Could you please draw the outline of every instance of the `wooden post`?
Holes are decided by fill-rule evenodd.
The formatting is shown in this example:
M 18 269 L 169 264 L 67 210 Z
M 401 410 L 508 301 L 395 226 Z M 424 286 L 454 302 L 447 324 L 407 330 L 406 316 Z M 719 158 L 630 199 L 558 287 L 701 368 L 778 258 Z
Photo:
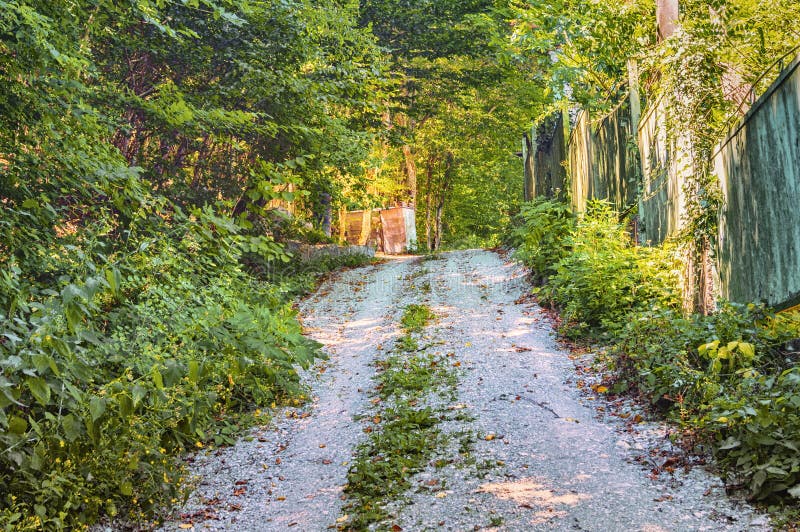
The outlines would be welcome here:
M 347 210 L 344 205 L 340 207 L 339 216 L 339 239 L 342 243 L 346 241 L 347 215 Z
M 523 147 L 522 151 L 524 183 L 524 201 L 532 201 L 535 193 L 534 187 L 533 164 L 534 151 L 533 142 L 527 132 L 523 134 Z
M 638 64 L 635 59 L 629 59 L 627 62 L 628 80 L 629 86 L 629 98 L 632 127 L 633 132 L 637 133 L 641 115 L 641 100 L 639 82 L 639 75 Z

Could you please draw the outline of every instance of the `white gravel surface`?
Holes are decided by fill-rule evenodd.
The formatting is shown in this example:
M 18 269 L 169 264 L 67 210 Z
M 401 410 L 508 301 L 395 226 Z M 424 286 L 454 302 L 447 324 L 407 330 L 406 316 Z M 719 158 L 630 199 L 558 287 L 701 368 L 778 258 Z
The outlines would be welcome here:
M 662 458 L 649 447 L 663 444 L 664 427 L 653 423 L 636 423 L 608 416 L 598 417 L 598 403 L 575 387 L 575 367 L 568 354 L 556 344 L 551 326 L 540 309 L 532 303 L 516 303 L 529 289 L 522 269 L 487 251 L 443 253 L 441 260 L 391 259 L 384 264 L 337 274 L 300 306 L 306 333 L 323 343 L 330 358 L 305 376 L 314 400 L 305 407 L 282 411 L 272 426 L 261 428 L 237 445 L 197 457 L 193 467 L 200 484 L 190 500 L 162 530 L 174 530 L 191 522 L 197 530 L 320 531 L 335 527 L 341 512 L 348 468 L 357 444 L 365 438 L 359 416 L 370 412 L 369 393 L 375 371 L 371 363 L 391 347 L 404 305 L 426 302 L 440 318 L 428 330 L 436 349 L 452 353 L 460 377 L 456 400 L 443 408 L 463 410 L 469 416 L 443 423 L 444 433 L 476 435 L 470 461 L 460 458 L 454 445 L 440 451 L 436 458 L 447 467 L 429 467 L 411 479 L 414 487 L 402 500 L 391 503 L 394 530 L 635 530 L 639 531 L 732 530 L 770 530 L 769 521 L 745 504 L 726 498 L 720 480 L 698 467 L 650 476 L 650 467 Z

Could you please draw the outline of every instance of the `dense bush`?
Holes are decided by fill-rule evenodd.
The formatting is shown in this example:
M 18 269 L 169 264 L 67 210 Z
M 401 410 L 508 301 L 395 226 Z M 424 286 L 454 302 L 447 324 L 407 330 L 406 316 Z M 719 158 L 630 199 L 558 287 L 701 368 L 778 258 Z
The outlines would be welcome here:
M 793 349 L 793 342 L 800 334 L 800 319 L 795 315 L 774 315 L 757 306 L 724 304 L 717 313 L 709 316 L 694 315 L 687 317 L 671 311 L 642 313 L 634 318 L 621 334 L 614 348 L 616 362 L 623 378 L 653 402 L 664 408 L 678 421 L 688 428 L 699 431 L 713 447 L 733 484 L 745 483 L 752 497 L 765 498 L 789 490 L 795 496 L 800 495 L 800 415 L 800 375 L 796 366 L 797 354 Z
M 245 251 L 280 261 L 283 251 L 268 238 L 243 235 L 235 224 L 207 209 L 185 219 L 131 236 L 129 252 L 105 256 L 85 240 L 81 247 L 67 245 L 49 260 L 39 276 L 57 280 L 45 287 L 21 276 L 13 261 L 0 278 L 0 320 L 4 325 L 0 344 L 0 482 L 4 487 L 0 507 L 0 526 L 16 529 L 76 527 L 106 515 L 142 519 L 179 498 L 182 472 L 173 456 L 184 449 L 232 442 L 242 421 L 236 414 L 299 396 L 297 367 L 305 367 L 319 354 L 315 344 L 302 336 L 285 289 L 248 276 L 239 264 Z
M 512 233 L 509 243 L 518 245 L 515 255 L 528 266 L 539 281 L 547 283 L 539 291 L 542 301 L 553 304 L 559 308 L 566 323 L 564 332 L 574 336 L 589 333 L 598 334 L 614 332 L 625 324 L 627 315 L 632 311 L 654 308 L 675 308 L 679 306 L 679 271 L 676 257 L 670 248 L 639 247 L 635 245 L 625 227 L 607 203 L 590 201 L 587 213 L 576 220 L 569 206 L 557 200 L 538 199 L 524 206 L 520 215 L 521 223 Z
M 569 205 L 560 201 L 541 197 L 524 204 L 514 221 L 515 226 L 505 244 L 515 249 L 515 257 L 525 263 L 540 282 L 555 274 L 557 265 L 570 252 L 575 225 L 575 218 Z
M 626 323 L 628 314 L 633 311 L 654 308 L 676 308 L 679 304 L 679 271 L 676 258 L 669 248 L 641 247 L 634 245 L 624 225 L 619 222 L 617 214 L 605 203 L 593 203 L 578 223 L 572 239 L 571 251 L 556 265 L 556 272 L 544 293 L 547 298 L 559 306 L 571 334 L 578 332 L 614 332 Z

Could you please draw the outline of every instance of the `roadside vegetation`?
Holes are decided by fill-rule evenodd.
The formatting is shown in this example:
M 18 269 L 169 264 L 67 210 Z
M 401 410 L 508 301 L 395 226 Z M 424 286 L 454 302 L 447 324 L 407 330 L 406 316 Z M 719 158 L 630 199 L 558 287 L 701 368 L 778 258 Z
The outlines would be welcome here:
M 625 220 L 603 203 L 591 203 L 585 215 L 576 218 L 563 203 L 556 200 L 540 199 L 524 206 L 507 240 L 540 284 L 535 290 L 541 303 L 558 309 L 562 320 L 559 332 L 566 337 L 608 347 L 606 361 L 615 376 L 609 393 L 635 393 L 682 428 L 686 437 L 712 448 L 731 488 L 743 488 L 753 499 L 791 506 L 800 493 L 800 372 L 797 340 L 800 336 L 800 315 L 776 314 L 760 306 L 725 303 L 712 315 L 686 314 L 681 307 L 679 264 L 672 244 L 645 248 L 632 243 Z

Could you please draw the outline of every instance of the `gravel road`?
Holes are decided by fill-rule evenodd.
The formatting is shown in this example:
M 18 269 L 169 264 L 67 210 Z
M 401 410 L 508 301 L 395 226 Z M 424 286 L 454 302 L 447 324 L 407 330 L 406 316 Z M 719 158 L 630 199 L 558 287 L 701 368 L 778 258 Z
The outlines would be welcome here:
M 641 531 L 734 530 L 770 530 L 769 521 L 744 503 L 727 498 L 719 480 L 698 466 L 688 471 L 663 467 L 664 426 L 601 414 L 603 399 L 580 390 L 570 354 L 557 345 L 549 322 L 536 304 L 521 302 L 529 289 L 522 269 L 490 252 L 475 250 L 445 253 L 437 261 L 408 257 L 335 275 L 300 306 L 306 333 L 323 343 L 330 358 L 304 375 L 314 400 L 304 407 L 282 411 L 270 426 L 260 428 L 234 446 L 198 456 L 192 468 L 200 483 L 187 505 L 175 514 L 183 518 L 165 524 L 163 530 L 193 527 L 198 530 L 334 530 L 342 514 L 347 473 L 357 445 L 366 438 L 361 418 L 371 413 L 372 361 L 382 358 L 399 334 L 398 321 L 405 305 L 426 302 L 439 318 L 426 331 L 428 342 L 451 356 L 459 378 L 455 399 L 441 408 L 463 410 L 465 414 L 442 422 L 444 433 L 474 435 L 468 462 L 453 447 L 441 448 L 429 467 L 413 476 L 411 490 L 399 501 L 388 501 L 393 519 L 378 528 L 393 530 L 630 530 Z M 653 475 L 653 466 L 664 472 Z

